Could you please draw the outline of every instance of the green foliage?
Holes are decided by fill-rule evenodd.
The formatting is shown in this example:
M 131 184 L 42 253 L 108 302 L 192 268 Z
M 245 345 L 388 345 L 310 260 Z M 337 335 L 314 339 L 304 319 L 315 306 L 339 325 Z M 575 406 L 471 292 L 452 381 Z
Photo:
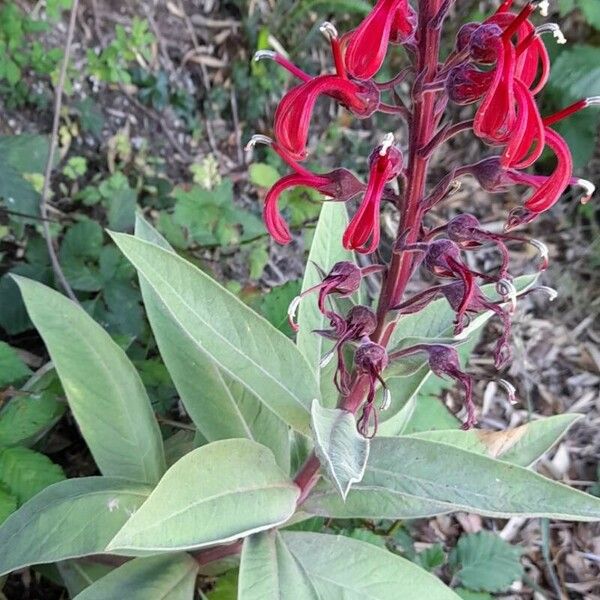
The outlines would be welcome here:
M 600 65 L 598 59 L 600 51 L 598 47 L 586 45 L 575 45 L 563 50 L 558 56 L 553 64 L 551 77 L 547 88 L 546 97 L 554 109 L 560 109 L 582 98 L 591 96 L 600 95 Z M 570 117 L 556 126 L 559 132 L 564 135 L 573 154 L 576 166 L 584 166 L 591 157 L 594 151 L 597 130 L 600 123 L 600 113 L 596 107 L 591 107 Z M 597 3 L 582 2 L 588 7 Z
M 0 388 L 20 383 L 28 377 L 31 373 L 29 369 L 14 349 L 4 342 L 0 342 Z
M 98 54 L 89 49 L 87 55 L 89 72 L 100 80 L 108 83 L 125 84 L 132 83 L 131 67 L 134 62 L 146 67 L 152 58 L 152 47 L 155 42 L 155 37 L 148 29 L 148 22 L 135 16 L 128 31 L 123 25 L 118 24 L 115 29 L 115 39 Z
M 461 537 L 450 555 L 450 563 L 457 577 L 463 585 L 471 590 L 489 592 L 505 592 L 515 580 L 519 580 L 523 574 L 523 568 L 520 562 L 521 550 L 505 541 L 491 532 L 482 531 L 475 534 L 468 534 Z

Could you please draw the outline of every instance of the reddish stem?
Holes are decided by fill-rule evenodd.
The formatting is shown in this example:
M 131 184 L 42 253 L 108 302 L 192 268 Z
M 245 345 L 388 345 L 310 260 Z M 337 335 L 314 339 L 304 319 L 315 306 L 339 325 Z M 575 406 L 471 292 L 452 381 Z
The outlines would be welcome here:
M 398 232 L 398 239 L 402 238 L 406 240 L 406 244 L 414 243 L 418 237 L 422 220 L 421 204 L 425 191 L 429 160 L 429 156 L 422 156 L 418 149 L 425 147 L 430 143 L 439 124 L 440 115 L 436 116 L 435 108 L 437 96 L 434 92 L 426 94 L 414 94 L 413 115 L 410 134 L 409 163 L 407 174 L 406 198 L 402 217 Z M 404 293 L 413 269 L 414 254 L 407 252 L 393 255 L 378 303 L 378 327 L 371 339 L 385 346 L 389 341 L 396 323 L 386 324 L 387 314 L 391 307 L 399 303 Z M 430 24 L 439 12 L 443 0 L 422 0 L 419 15 L 419 38 L 416 70 L 418 82 L 420 73 L 425 73 L 420 83 L 427 84 L 434 80 L 437 71 L 440 41 L 440 28 L 430 28 Z M 320 464 L 313 451 L 295 478 L 295 482 L 301 489 L 299 504 L 306 498 L 318 480 Z M 354 414 L 364 401 L 368 390 L 368 378 L 364 375 L 355 375 L 351 391 L 340 403 L 340 407 Z

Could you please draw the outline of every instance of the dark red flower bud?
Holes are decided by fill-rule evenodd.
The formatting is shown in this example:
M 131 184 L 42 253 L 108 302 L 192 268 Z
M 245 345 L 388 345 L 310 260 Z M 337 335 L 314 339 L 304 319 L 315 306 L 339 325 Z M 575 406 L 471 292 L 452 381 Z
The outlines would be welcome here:
M 357 372 L 368 377 L 369 389 L 366 401 L 363 407 L 363 413 L 357 424 L 359 432 L 366 437 L 372 437 L 376 434 L 378 421 L 377 409 L 374 406 L 374 402 L 377 382 L 381 383 L 384 391 L 384 396 L 383 409 L 385 409 L 389 403 L 389 392 L 382 378 L 381 374 L 388 364 L 389 359 L 386 349 L 382 346 L 376 343 L 370 341 L 366 341 L 357 348 L 354 358 Z M 369 432 L 371 425 L 371 416 L 374 420 L 373 432 Z
M 493 64 L 496 62 L 499 50 L 499 46 L 502 35 L 502 28 L 493 23 L 484 23 L 472 33 L 469 45 L 470 56 L 475 61 L 482 64 Z
M 470 65 L 464 64 L 455 67 L 451 70 L 446 81 L 446 90 L 451 101 L 461 106 L 471 104 L 481 99 L 489 88 L 493 79 L 493 71 L 487 72 L 481 71 Z
M 467 417 L 463 425 L 463 429 L 469 429 L 475 425 L 477 421 L 475 414 L 475 409 L 472 398 L 472 381 L 471 377 L 462 371 L 458 354 L 455 348 L 452 346 L 440 344 L 417 344 L 417 345 L 392 353 L 389 357 L 390 362 L 401 359 L 408 356 L 423 352 L 427 353 L 429 366 L 433 373 L 440 377 L 449 377 L 462 385 L 465 392 L 465 405 L 467 412 Z
M 481 23 L 475 22 L 471 22 L 463 25 L 459 30 L 456 39 L 456 43 L 455 47 L 457 52 L 462 52 L 468 49 L 470 44 L 472 35 L 481 25 Z

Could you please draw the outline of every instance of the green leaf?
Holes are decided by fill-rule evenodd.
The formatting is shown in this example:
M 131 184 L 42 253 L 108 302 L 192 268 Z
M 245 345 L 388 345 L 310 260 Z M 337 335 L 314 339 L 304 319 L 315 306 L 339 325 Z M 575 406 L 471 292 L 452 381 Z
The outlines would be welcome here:
M 456 588 L 455 591 L 459 597 L 465 600 L 495 600 L 489 593 L 483 592 L 484 593 L 470 591 L 464 588 Z
M 291 553 L 278 531 L 269 531 L 250 536 L 245 539 L 241 557 L 238 590 L 238 599 L 243 600 L 287 600 L 292 598 L 296 600 L 320 600 L 321 596 L 317 594 L 309 578 L 300 564 Z
M 6 485 L 11 494 L 15 496 L 20 504 L 25 502 L 50 485 L 63 480 L 65 476 L 61 468 L 44 455 L 27 448 L 19 447 L 0 449 L 0 481 Z
M 264 163 L 252 163 L 249 168 L 249 174 L 251 183 L 259 187 L 268 188 L 272 187 L 281 177 L 278 171 L 271 165 Z
M 600 518 L 600 499 L 553 481 L 524 468 L 467 451 L 442 443 L 412 437 L 382 438 L 372 439 L 369 459 L 363 480 L 352 488 L 346 503 L 351 504 L 353 494 L 362 490 L 371 492 L 371 504 L 363 508 L 374 509 L 379 501 L 387 519 L 392 516 L 397 493 L 398 515 L 404 510 L 407 496 L 426 504 L 432 501 L 446 507 L 446 511 L 461 510 L 494 517 L 536 516 L 568 520 L 592 521 Z M 365 510 L 369 514 L 353 515 L 368 518 L 373 514 Z
M 348 223 L 348 214 L 344 203 L 325 202 L 323 203 L 308 258 L 308 262 L 301 290 L 306 290 L 320 282 L 321 278 L 314 264 L 328 272 L 336 262 L 354 260 L 353 254 L 344 249 L 341 243 L 343 233 Z M 299 328 L 296 344 L 307 359 L 320 382 L 324 407 L 335 407 L 338 394 L 332 379 L 336 368 L 333 363 L 321 373 L 319 364 L 323 355 L 332 348 L 334 344 L 313 331 L 325 329 L 329 326 L 328 320 L 322 315 L 317 306 L 317 295 L 313 294 L 303 300 L 299 307 L 297 320 Z
M 109 549 L 123 551 L 139 550 L 148 551 L 170 551 L 197 548 L 233 540 L 283 523 L 294 513 L 299 490 L 277 465 L 271 452 L 263 446 L 249 440 L 236 439 L 214 442 L 192 451 L 170 468 L 148 499 L 110 543 Z
M 97 263 L 101 251 L 103 240 L 103 231 L 99 224 L 94 221 L 86 219 L 69 228 L 60 246 L 59 258 L 67 279 L 74 289 L 82 291 L 98 291 L 102 288 L 103 282 Z
M 145 500 L 152 488 L 118 478 L 100 477 L 89 477 L 62 481 L 44 490 L 14 513 L 0 527 L 0 547 L 12 549 L 0 554 L 0 575 L 34 564 L 47 563 L 103 552 L 108 542 Z
M 438 543 L 418 553 L 415 558 L 415 562 L 427 571 L 431 571 L 443 565 L 446 559 L 446 555 L 443 548 L 442 544 Z
M 450 556 L 450 563 L 457 577 L 463 585 L 473 590 L 492 592 L 502 592 L 508 590 L 514 581 L 519 580 L 523 574 L 523 568 L 520 562 L 521 549 L 510 544 L 491 532 L 483 531 L 477 533 L 462 535 Z
M 164 472 L 165 466 L 161 435 L 140 377 L 121 348 L 111 340 L 108 334 L 81 309 L 64 296 L 38 283 L 22 278 L 16 278 L 31 318 L 45 342 L 68 399 L 70 407 L 93 456 L 103 474 L 122 477 L 148 483 L 156 483 Z
M 524 467 L 530 466 L 559 441 L 574 423 L 583 416 L 576 414 L 564 414 L 537 420 L 516 428 L 499 431 L 489 431 L 474 429 L 467 431 L 456 430 L 424 431 L 410 436 L 437 442 L 445 443 L 459 448 Z
M 6 486 L 0 483 L 0 525 L 7 519 L 9 515 L 13 513 L 17 508 L 18 502 L 16 497 L 12 494 L 10 492 Z
M 78 560 L 75 559 L 58 562 L 56 566 L 64 585 L 67 589 L 69 593 L 69 597 L 73 598 L 96 581 L 112 571 L 114 567 L 98 563 L 95 563 L 88 560 Z
M 32 373 L 27 366 L 14 349 L 4 342 L 0 342 L 0 389 L 12 384 L 17 384 L 27 378 Z
M 287 425 L 233 378 L 221 372 L 210 359 L 207 353 L 188 336 L 179 323 L 166 308 L 158 295 L 140 274 L 140 285 L 149 320 L 162 357 L 188 413 L 204 437 L 209 441 L 232 438 L 248 438 L 267 446 L 273 451 L 281 467 L 287 471 L 290 462 L 289 431 Z M 135 235 L 168 250 L 173 251 L 165 239 L 143 219 L 137 218 Z
M 97 581 L 76 596 L 76 600 L 103 600 L 120 598 L 130 600 L 193 600 L 194 596 L 195 581 L 198 570 L 198 564 L 191 556 L 184 554 L 169 554 L 143 558 L 138 558 L 123 565 Z
M 307 362 L 291 341 L 220 285 L 194 266 L 168 251 L 128 235 L 113 234 L 116 243 L 144 277 L 180 326 L 203 352 L 207 353 L 221 370 L 245 386 L 271 410 L 298 431 L 308 434 L 310 418 L 309 405 L 319 395 L 315 378 Z
M 330 480 L 334 484 L 341 496 L 345 499 L 353 483 L 358 482 L 362 479 L 366 467 L 369 451 L 369 440 L 357 432 L 355 417 L 346 410 L 322 408 L 316 399 L 312 405 L 312 427 L 316 453 Z
M 398 600 L 400 589 L 402 600 L 457 600 L 457 596 L 438 579 L 411 562 L 376 546 L 343 536 L 285 531 L 279 535 L 316 590 L 320 598 L 342 598 L 346 600 L 362 600 L 366 598 L 377 600 Z
M 58 421 L 63 414 L 66 407 L 64 403 L 58 401 L 54 395 L 49 392 L 42 392 L 38 393 L 29 393 L 13 397 L 0 412 L 0 446 L 29 445 L 35 442 Z

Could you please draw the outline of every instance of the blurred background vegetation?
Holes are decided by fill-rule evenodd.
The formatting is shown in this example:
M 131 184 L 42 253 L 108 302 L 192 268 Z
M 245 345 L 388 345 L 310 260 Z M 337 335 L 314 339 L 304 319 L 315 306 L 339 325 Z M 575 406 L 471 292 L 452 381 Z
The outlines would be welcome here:
M 216 277 L 290 336 L 284 313 L 299 289 L 306 249 L 320 209 L 319 197 L 301 188 L 285 195 L 283 209 L 296 235 L 290 248 L 275 247 L 265 233 L 260 216 L 264 192 L 285 170 L 272 152 L 260 148 L 251 163 L 242 148 L 253 132 L 269 133 L 275 105 L 292 81 L 273 64 L 251 62 L 254 52 L 265 48 L 288 51 L 292 59 L 312 74 L 330 68 L 329 54 L 317 28 L 325 18 L 347 30 L 371 9 L 366 0 L 185 0 L 151 1 L 82 0 L 78 11 L 49 195 L 47 221 L 65 277 L 81 304 L 120 342 L 140 371 L 168 437 L 184 442 L 186 417 L 161 360 L 142 309 L 134 270 L 108 240 L 105 230 L 132 231 L 136 210 L 144 213 L 179 252 Z M 94 466 L 67 411 L 60 385 L 47 367 L 44 347 L 32 326 L 10 274 L 16 272 L 60 289 L 47 251 L 40 209 L 54 102 L 72 0 L 3 0 L 0 7 L 0 328 L 4 342 L 0 342 L 0 521 L 39 490 L 63 477 L 94 474 Z M 387 547 L 462 585 L 464 598 L 484 600 L 499 592 L 504 597 L 599 598 L 600 531 L 592 525 L 551 529 L 539 523 L 511 536 L 507 524 L 465 516 L 433 522 L 395 523 L 346 522 L 310 523 Z M 580 207 L 568 193 L 566 201 L 544 218 L 535 233 L 545 240 L 551 238 L 556 267 L 548 276 L 563 294 L 564 302 L 550 315 L 534 305 L 526 313 L 518 347 L 539 342 L 528 326 L 554 337 L 545 349 L 556 348 L 558 358 L 548 368 L 550 382 L 534 380 L 541 364 L 534 361 L 522 390 L 525 413 L 555 414 L 575 405 L 595 424 L 600 417 L 600 406 L 581 397 L 598 398 L 600 377 L 599 288 L 598 202 Z M 554 65 L 550 83 L 541 101 L 545 113 L 581 98 L 600 94 L 600 0 L 559 0 L 552 8 L 570 42 L 565 47 L 548 42 Z M 387 116 L 357 124 L 325 102 L 318 109 L 313 128 L 316 151 L 309 165 L 319 169 L 342 165 L 362 173 L 377 133 L 394 130 L 402 141 L 404 131 Z M 569 142 L 580 175 L 600 184 L 600 156 L 597 143 L 600 110 L 589 109 L 559 125 Z M 7 598 L 59 598 L 82 583 L 57 572 L 38 568 L 9 578 L 3 591 Z M 583 488 L 600 493 L 596 475 L 600 440 L 586 430 L 570 442 L 582 450 L 566 467 L 551 474 L 584 482 Z M 438 380 L 426 390 L 412 429 L 424 421 L 451 428 L 457 423 L 439 399 L 444 388 Z M 490 15 L 494 2 L 458 1 L 445 38 L 449 49 L 458 25 Z M 471 160 L 482 152 L 477 143 L 460 139 L 433 166 L 441 174 L 448 160 Z M 212 600 L 230 599 L 235 571 L 213 588 L 210 580 L 203 585 Z M 469 187 L 460 207 L 485 213 L 493 202 Z M 382 77 L 396 73 L 406 59 L 400 52 L 390 57 Z M 507 207 L 495 199 L 487 221 L 500 220 Z M 486 425 L 505 426 L 513 413 L 494 414 Z M 473 367 L 489 375 L 489 363 L 474 358 Z M 583 337 L 560 337 L 583 323 Z M 588 354 L 574 356 L 581 343 Z M 486 387 L 478 394 L 485 404 Z M 384 225 L 393 229 L 392 215 Z M 523 375 L 515 366 L 510 375 Z

